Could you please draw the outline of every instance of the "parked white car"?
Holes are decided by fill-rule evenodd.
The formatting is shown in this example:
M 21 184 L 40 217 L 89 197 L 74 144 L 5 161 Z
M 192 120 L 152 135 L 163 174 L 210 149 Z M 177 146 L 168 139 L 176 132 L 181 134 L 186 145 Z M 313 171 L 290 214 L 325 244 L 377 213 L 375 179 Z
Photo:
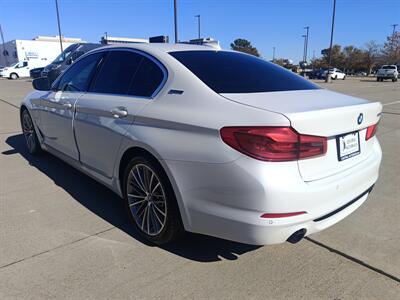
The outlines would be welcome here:
M 342 71 L 339 69 L 335 68 L 331 68 L 330 70 L 331 78 L 334 80 L 338 79 L 345 80 L 346 76 L 346 74 Z M 326 78 L 327 74 L 328 74 L 328 70 L 327 70 L 323 72 L 322 78 Z
M 232 51 L 216 50 L 209 47 L 177 44 L 133 44 L 102 47 L 87 53 L 75 62 L 50 86 L 47 78 L 41 77 L 33 81 L 34 91 L 27 96 L 21 106 L 21 123 L 29 153 L 36 154 L 44 150 L 57 156 L 106 185 L 124 199 L 126 209 L 133 225 L 143 237 L 157 244 L 167 243 L 179 237 L 185 230 L 252 244 L 274 244 L 286 241 L 297 242 L 305 236 L 330 227 L 350 214 L 365 202 L 377 179 L 381 158 L 381 149 L 375 133 L 381 114 L 382 106 L 379 102 L 372 102 L 326 90 L 283 68 L 248 54 Z
M 14 79 L 26 77 L 30 77 L 30 70 L 36 68 L 40 66 L 36 61 L 30 60 L 24 60 L 13 64 L 11 66 L 2 68 L 0 71 L 0 77 L 6 77 L 4 78 Z

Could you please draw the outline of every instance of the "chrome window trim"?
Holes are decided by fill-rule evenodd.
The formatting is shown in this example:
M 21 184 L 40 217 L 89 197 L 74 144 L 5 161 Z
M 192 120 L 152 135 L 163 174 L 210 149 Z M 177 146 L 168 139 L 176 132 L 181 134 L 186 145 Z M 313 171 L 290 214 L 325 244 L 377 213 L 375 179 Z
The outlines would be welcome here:
M 168 72 L 166 68 L 161 62 L 151 55 L 141 50 L 130 48 L 126 48 L 120 47 L 122 48 L 117 48 L 105 49 L 99 48 L 95 49 L 92 53 L 92 51 L 86 55 L 86 54 L 79 58 L 76 62 L 83 58 L 96 53 L 100 52 L 121 51 L 132 52 L 143 56 L 149 59 L 157 65 L 161 70 L 163 74 L 163 78 L 160 84 L 159 85 L 152 94 L 151 96 L 147 97 L 148 96 L 143 96 L 128 94 L 103 93 L 99 93 L 86 91 L 84 93 L 96 94 L 103 95 L 109 95 L 122 96 L 138 98 L 146 99 L 150 99 L 150 100 L 155 98 L 164 86 L 168 78 Z
M 87 92 L 81 92 L 81 93 L 86 95 L 88 94 L 93 95 L 97 95 L 106 96 L 108 95 L 121 97 L 134 98 L 139 98 L 148 100 L 152 100 L 153 98 L 151 97 L 141 96 L 126 94 L 109 93 L 105 93 L 91 92 L 85 91 Z

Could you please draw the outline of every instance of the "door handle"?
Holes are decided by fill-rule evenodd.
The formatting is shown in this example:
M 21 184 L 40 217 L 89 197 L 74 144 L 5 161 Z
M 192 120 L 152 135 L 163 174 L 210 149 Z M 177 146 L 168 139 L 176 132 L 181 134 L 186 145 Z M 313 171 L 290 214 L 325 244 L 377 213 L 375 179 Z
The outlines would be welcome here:
M 72 104 L 68 102 L 64 102 L 63 104 L 62 102 L 62 106 L 66 109 L 71 109 L 72 108 Z
M 122 118 L 127 116 L 128 114 L 128 112 L 126 108 L 124 107 L 117 107 L 112 109 L 111 110 L 111 114 L 112 114 L 114 118 Z

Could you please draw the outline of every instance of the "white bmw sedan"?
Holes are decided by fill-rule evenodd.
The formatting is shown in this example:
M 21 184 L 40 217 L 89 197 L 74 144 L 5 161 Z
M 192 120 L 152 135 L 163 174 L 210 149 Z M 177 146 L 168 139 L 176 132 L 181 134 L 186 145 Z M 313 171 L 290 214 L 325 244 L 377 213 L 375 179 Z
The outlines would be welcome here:
M 355 211 L 367 198 L 377 180 L 381 157 L 381 149 L 375 134 L 382 107 L 379 102 L 374 103 L 322 89 L 293 73 L 259 58 L 238 52 L 211 49 L 205 46 L 160 44 L 137 44 L 133 45 L 104 47 L 87 53 L 74 63 L 50 86 L 45 78 L 34 79 L 33 84 L 36 90 L 27 96 L 21 106 L 21 124 L 30 153 L 50 152 L 107 186 L 123 198 L 132 224 L 143 237 L 156 244 L 166 243 L 177 239 L 186 231 L 205 234 L 251 244 L 274 244 L 286 241 L 297 242 L 303 237 L 331 226 Z

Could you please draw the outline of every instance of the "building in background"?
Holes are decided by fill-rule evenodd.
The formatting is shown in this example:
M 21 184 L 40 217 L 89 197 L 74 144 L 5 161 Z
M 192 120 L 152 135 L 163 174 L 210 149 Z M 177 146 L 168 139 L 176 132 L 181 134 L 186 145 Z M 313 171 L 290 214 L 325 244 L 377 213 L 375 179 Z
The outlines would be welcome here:
M 10 65 L 22 61 L 35 61 L 35 65 L 40 66 L 44 66 L 52 62 L 61 52 L 59 36 L 38 36 L 30 40 L 12 40 L 0 46 L 0 67 Z M 83 43 L 82 39 L 78 38 L 71 38 L 63 37 L 62 40 L 64 49 L 75 43 Z
M 109 45 L 112 44 L 118 44 L 137 43 L 149 43 L 149 41 L 148 39 L 136 38 L 116 37 L 105 35 L 101 37 L 100 43 L 103 44 Z

